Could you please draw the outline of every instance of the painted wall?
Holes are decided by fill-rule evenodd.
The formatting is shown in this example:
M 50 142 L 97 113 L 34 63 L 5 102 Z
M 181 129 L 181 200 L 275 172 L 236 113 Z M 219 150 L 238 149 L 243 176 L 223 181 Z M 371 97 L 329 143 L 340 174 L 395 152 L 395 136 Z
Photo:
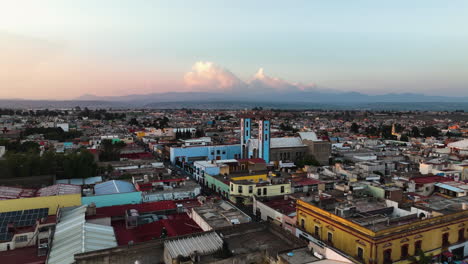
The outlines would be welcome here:
M 266 174 L 260 174 L 258 175 L 251 175 L 235 177 L 234 177 L 230 179 L 234 181 L 243 180 L 250 180 L 256 183 L 257 183 L 261 180 L 266 181 L 268 179 L 268 175 Z
M 367 185 L 366 187 L 366 191 L 372 196 L 374 197 L 381 198 L 383 199 L 385 195 L 385 190 L 383 188 L 370 185 Z
M 243 196 L 249 199 L 244 199 L 244 203 L 251 203 L 253 195 L 261 197 L 266 197 L 282 195 L 291 193 L 291 185 L 290 183 L 270 185 L 257 186 L 254 184 L 238 184 L 231 182 L 230 185 L 230 200 L 236 204 L 236 200 L 233 196 Z M 239 192 L 239 186 L 242 186 L 242 192 Z M 265 192 L 265 188 L 266 190 L 266 195 Z
M 205 174 L 205 184 L 208 188 L 212 189 L 221 194 L 223 194 L 228 197 L 229 197 L 229 185 L 223 182 L 222 180 L 215 177 L 206 173 Z
M 24 210 L 33 209 L 45 208 L 49 208 L 49 215 L 56 215 L 57 209 L 62 207 L 79 206 L 81 205 L 81 194 L 70 194 L 68 195 L 63 195 L 40 197 L 26 198 L 6 200 L 0 200 L 0 212 L 4 212 Z
M 205 146 L 189 147 L 181 148 L 183 147 L 175 148 L 170 148 L 170 159 L 171 163 L 175 164 L 176 158 L 179 157 L 179 161 L 183 159 L 187 162 L 189 158 L 200 157 L 204 157 L 203 161 L 204 160 L 216 160 L 218 156 L 220 160 L 229 159 L 234 159 L 234 155 L 239 155 L 240 157 L 241 151 L 241 145 L 218 145 L 214 146 Z
M 464 236 L 467 237 L 466 227 L 468 224 L 468 211 L 461 212 L 443 216 L 429 218 L 404 225 L 396 226 L 381 230 L 375 232 L 350 221 L 323 210 L 299 199 L 297 202 L 297 216 L 298 226 L 311 234 L 315 234 L 315 226 L 319 231 L 318 237 L 323 241 L 326 241 L 329 233 L 333 235 L 333 246 L 351 256 L 356 257 L 359 246 L 364 252 L 364 263 L 369 263 L 369 259 L 376 259 L 376 264 L 383 264 L 383 256 L 385 250 L 391 250 L 391 257 L 392 261 L 401 261 L 397 263 L 406 264 L 411 262 L 406 260 L 401 260 L 401 249 L 403 245 L 408 245 L 408 252 L 410 256 L 414 254 L 416 241 L 421 241 L 423 251 L 436 255 L 441 253 L 442 240 L 442 236 L 445 232 L 449 234 L 449 241 L 451 245 L 458 243 L 458 230 L 464 229 Z M 348 243 L 353 240 L 356 243 Z
M 260 120 L 259 123 L 259 139 L 258 137 L 259 143 L 258 149 L 259 153 L 259 157 L 264 159 L 266 163 L 270 163 L 270 121 L 266 120 Z
M 102 207 L 118 205 L 133 204 L 138 204 L 142 202 L 142 192 L 129 192 L 127 193 L 121 193 L 104 195 L 86 196 L 82 197 L 81 200 L 82 204 L 88 204 L 95 203 L 96 207 Z
M 241 150 L 242 148 L 241 154 L 241 158 L 246 158 L 247 154 L 246 152 L 247 146 L 247 142 L 251 137 L 251 119 L 249 118 L 242 118 L 241 121 Z

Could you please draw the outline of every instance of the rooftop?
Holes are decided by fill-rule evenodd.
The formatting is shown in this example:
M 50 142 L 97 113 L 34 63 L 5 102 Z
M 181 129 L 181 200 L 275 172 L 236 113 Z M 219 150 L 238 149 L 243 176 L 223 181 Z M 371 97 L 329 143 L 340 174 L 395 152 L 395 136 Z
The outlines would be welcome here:
M 126 227 L 125 220 L 112 221 L 112 226 L 115 231 L 118 245 L 127 245 L 131 241 L 138 243 L 160 238 L 162 234 L 162 230 L 166 229 L 168 237 L 178 236 L 200 232 L 204 231 L 185 213 L 179 214 L 160 215 L 162 219 L 149 223 L 140 225 L 132 229 L 127 229 Z
M 209 232 L 187 237 L 176 239 L 171 239 L 164 242 L 164 245 L 168 252 L 171 258 L 176 258 L 180 255 L 184 257 L 188 257 L 192 255 L 195 251 L 200 254 L 205 255 L 213 253 L 221 249 L 223 242 L 222 238 L 215 232 Z
M 174 201 L 158 201 L 156 202 L 151 202 L 139 204 L 132 204 L 120 205 L 105 207 L 96 208 L 96 215 L 103 216 L 111 217 L 124 216 L 127 210 L 135 209 L 139 212 L 143 213 L 148 212 L 154 212 L 170 210 L 174 210 L 178 207 Z
M 428 176 L 416 177 L 410 178 L 410 181 L 414 181 L 417 184 L 424 184 L 441 182 L 445 182 L 452 181 L 452 179 L 445 177 L 441 176 L 431 175 L 432 176 Z
M 251 218 L 233 205 L 230 203 L 222 200 L 215 203 L 207 203 L 201 206 L 196 208 L 191 209 L 198 214 L 211 228 L 216 229 L 223 227 L 230 226 L 234 224 L 239 224 L 251 222 Z
M 112 194 L 117 193 L 121 193 L 132 192 L 136 191 L 134 186 L 132 183 L 124 181 L 114 180 L 113 180 L 101 183 L 95 185 L 94 190 L 96 195 Z
M 280 196 L 272 198 L 261 202 L 271 208 L 285 215 L 292 216 L 296 214 L 296 212 L 295 199 Z
M 320 260 L 312 254 L 310 250 L 306 247 L 303 248 L 297 249 L 286 252 L 279 254 L 279 257 L 283 259 L 286 263 L 293 264 L 305 264 L 313 262 Z

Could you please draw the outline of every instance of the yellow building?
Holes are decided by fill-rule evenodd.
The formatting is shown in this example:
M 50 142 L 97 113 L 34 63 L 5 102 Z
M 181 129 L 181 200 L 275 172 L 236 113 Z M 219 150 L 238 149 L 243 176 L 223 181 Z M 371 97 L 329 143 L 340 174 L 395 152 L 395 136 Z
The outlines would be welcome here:
M 229 198 L 232 202 L 237 203 L 249 204 L 252 203 L 252 197 L 255 195 L 259 197 L 266 197 L 282 195 L 291 193 L 291 184 L 280 178 L 274 178 L 277 176 L 272 176 L 269 178 L 267 174 L 262 174 L 260 175 L 256 175 L 236 177 L 231 178 L 230 185 Z
M 468 213 L 466 206 L 468 201 L 468 197 L 464 197 L 441 202 L 441 204 L 434 203 L 426 207 L 412 207 L 408 214 L 403 210 L 397 207 L 378 208 L 372 213 L 359 212 L 353 202 L 344 202 L 333 204 L 316 201 L 306 202 L 302 200 L 297 200 L 297 215 L 298 227 L 324 242 L 350 256 L 358 263 L 373 263 L 377 264 L 390 263 L 412 263 L 407 259 L 420 249 L 428 254 L 436 256 L 450 249 L 457 250 L 458 254 L 464 254 L 463 249 L 466 243 L 468 223 Z
M 81 206 L 81 194 L 70 194 L 66 195 L 47 196 L 39 197 L 25 198 L 5 200 L 0 200 L 0 212 L 18 211 L 23 210 L 45 208 L 49 208 L 49 215 L 55 215 L 58 209 L 58 208 L 74 206 Z

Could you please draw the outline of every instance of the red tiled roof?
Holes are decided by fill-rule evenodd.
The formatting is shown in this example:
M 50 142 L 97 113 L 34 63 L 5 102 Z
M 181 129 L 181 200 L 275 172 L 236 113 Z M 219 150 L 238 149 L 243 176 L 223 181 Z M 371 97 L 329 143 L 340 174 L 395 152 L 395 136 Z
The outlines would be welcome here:
M 414 181 L 417 184 L 423 184 L 432 183 L 443 182 L 452 181 L 453 179 L 441 176 L 437 176 L 433 175 L 435 176 L 414 177 L 410 179 L 410 181 Z
M 159 201 L 157 202 L 152 202 L 139 204 L 135 204 L 119 205 L 106 207 L 96 208 L 96 214 L 100 216 L 106 216 L 110 217 L 117 216 L 124 216 L 126 211 L 130 209 L 135 209 L 141 212 L 151 212 L 169 210 L 177 208 L 175 201 Z
M 262 203 L 277 211 L 286 215 L 296 212 L 295 203 L 295 201 L 291 199 L 285 200 L 283 197 L 271 200 Z
M 310 185 L 314 185 L 322 183 L 322 181 L 315 179 L 307 178 L 303 178 L 305 179 L 302 179 L 295 181 L 294 182 L 295 185 L 300 185 L 305 186 Z
M 167 215 L 168 219 L 164 219 L 147 224 L 142 225 L 132 229 L 127 229 L 124 220 L 116 221 L 111 222 L 116 234 L 117 241 L 119 245 L 127 245 L 131 241 L 137 243 L 147 241 L 154 239 L 160 238 L 163 227 L 166 227 L 168 237 L 184 235 L 204 231 L 185 213 L 182 214 L 175 214 Z

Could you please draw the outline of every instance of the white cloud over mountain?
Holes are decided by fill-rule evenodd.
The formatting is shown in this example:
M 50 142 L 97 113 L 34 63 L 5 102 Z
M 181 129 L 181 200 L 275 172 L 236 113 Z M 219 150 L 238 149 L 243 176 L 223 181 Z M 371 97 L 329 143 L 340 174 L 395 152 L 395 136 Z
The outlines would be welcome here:
M 187 87 L 189 87 L 195 91 L 239 91 L 243 90 L 248 91 L 264 92 L 273 91 L 297 91 L 312 90 L 316 88 L 316 86 L 289 82 L 282 79 L 266 75 L 263 68 L 261 68 L 256 72 L 251 80 L 247 81 L 243 81 L 230 71 L 212 62 L 199 61 L 192 66 L 192 70 L 184 75 L 184 82 Z
M 216 64 L 212 62 L 206 62 L 200 61 L 195 63 L 192 67 L 192 71 L 188 72 L 184 75 L 184 79 L 185 85 L 198 91 L 227 91 L 232 89 L 237 86 L 241 85 L 243 82 L 239 78 L 229 71 Z

